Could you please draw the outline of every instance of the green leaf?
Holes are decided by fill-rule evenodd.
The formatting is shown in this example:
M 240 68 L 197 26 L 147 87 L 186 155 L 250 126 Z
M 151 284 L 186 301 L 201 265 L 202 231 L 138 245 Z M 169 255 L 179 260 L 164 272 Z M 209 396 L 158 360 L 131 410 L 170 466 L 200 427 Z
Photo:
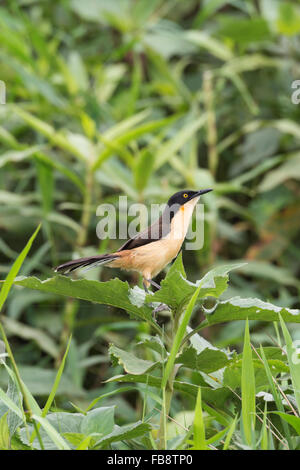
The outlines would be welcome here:
M 225 61 L 227 61 L 233 58 L 233 54 L 229 47 L 228 47 L 223 43 L 214 38 L 210 34 L 206 33 L 208 32 L 202 31 L 191 30 L 184 33 L 184 38 L 203 49 L 206 49 L 210 53 L 219 59 Z
M 14 284 L 28 288 L 84 300 L 117 307 L 125 310 L 134 316 L 149 323 L 158 331 L 161 330 L 152 318 L 152 309 L 145 305 L 139 307 L 133 304 L 130 300 L 130 294 L 132 291 L 127 282 L 123 282 L 117 278 L 106 282 L 101 282 L 83 279 L 81 280 L 73 280 L 68 277 L 59 275 L 49 279 L 42 281 L 35 277 L 29 277 L 16 280 Z
M 57 374 L 55 370 L 48 369 L 35 366 L 30 366 L 20 365 L 19 369 L 21 377 L 33 395 L 47 397 L 54 384 L 56 381 Z M 60 380 L 58 388 L 56 391 L 56 396 L 66 395 L 68 397 L 83 397 L 83 390 L 77 386 L 64 374 L 63 374 Z M 0 383 L 2 384 L 6 383 L 6 379 L 1 369 L 0 370 Z M 36 410 L 34 414 L 37 414 Z
M 29 240 L 25 247 L 20 254 L 14 263 L 1 289 L 0 294 L 0 313 L 4 303 L 6 299 L 14 280 L 18 273 L 23 263 L 23 262 L 27 255 L 36 236 L 40 228 L 40 224 Z
M 229 428 L 228 433 L 224 442 L 223 450 L 227 450 L 229 446 L 232 436 L 235 430 L 238 417 L 237 415 L 236 415 Z
M 39 423 L 44 429 L 47 434 L 54 443 L 58 449 L 63 450 L 70 450 L 69 446 L 59 433 L 56 430 L 48 421 L 47 419 L 40 416 L 34 415 L 33 414 L 32 419 L 33 419 Z
M 86 439 L 86 437 L 83 433 L 67 432 L 63 432 L 62 435 L 71 445 L 77 448 L 79 447 L 82 442 Z M 89 442 L 92 438 L 92 436 L 88 436 L 87 438 Z
M 48 138 L 51 143 L 74 155 L 79 159 L 83 161 L 87 161 L 87 157 L 78 144 L 78 138 L 76 143 L 62 133 L 61 132 L 57 132 L 55 128 L 54 128 L 46 122 L 25 111 L 18 106 L 14 105 L 11 105 L 13 112 L 17 114 L 21 118 L 30 126 Z M 79 136 L 83 138 L 84 140 L 84 136 Z
M 223 407 L 225 403 L 229 396 L 231 396 L 231 392 L 227 387 L 223 387 L 219 385 L 216 389 L 206 386 L 202 386 L 202 395 L 204 403 L 210 403 L 212 406 Z M 147 374 L 139 375 L 127 374 L 125 375 L 121 375 L 115 376 L 106 381 L 107 383 L 114 382 L 120 382 L 139 383 L 146 384 L 150 387 L 161 388 L 161 379 L 157 377 Z M 198 391 L 198 385 L 190 383 L 177 380 L 174 380 L 173 384 L 174 390 L 184 393 L 191 397 L 196 398 Z
M 7 331 L 11 334 L 13 334 L 28 341 L 31 340 L 35 341 L 40 348 L 51 356 L 55 358 L 59 355 L 59 348 L 48 334 L 38 328 L 33 328 L 25 324 L 18 322 L 13 319 L 8 317 L 3 317 L 3 323 Z
M 159 169 L 162 165 L 166 163 L 177 151 L 181 149 L 186 142 L 204 125 L 207 119 L 207 115 L 202 115 L 201 117 L 191 122 L 189 122 L 176 133 L 174 137 L 170 139 L 166 142 L 161 145 L 158 150 L 155 157 L 155 165 L 154 163 L 155 170 Z
M 137 358 L 134 354 L 127 352 L 113 345 L 110 345 L 109 352 L 113 361 L 114 365 L 121 364 L 126 372 L 130 374 L 139 375 L 149 372 L 159 365 L 161 363 L 155 362 L 150 361 Z
M 18 427 L 24 420 L 23 410 L 19 409 L 22 404 L 22 398 L 14 381 L 10 375 L 7 388 L 6 395 L 0 388 L 0 417 L 3 416 L 7 411 L 7 420 L 10 436 L 12 437 Z
M 202 279 L 193 283 L 187 280 L 182 262 L 182 253 L 180 253 L 168 272 L 166 277 L 161 283 L 161 289 L 155 292 L 154 295 L 150 295 L 146 296 L 146 301 L 153 302 L 161 302 L 166 304 L 171 307 L 174 312 L 181 313 L 201 283 L 201 286 L 197 300 L 202 299 L 208 296 L 219 297 L 227 288 L 228 278 L 228 274 L 232 269 L 237 269 L 246 263 L 234 263 L 217 267 L 208 272 Z
M 230 38 L 237 42 L 239 44 L 246 44 L 258 41 L 262 41 L 270 38 L 271 36 L 268 24 L 263 18 L 258 17 L 249 19 L 240 17 L 229 17 L 222 16 L 221 27 L 218 34 Z
M 64 436 L 65 433 L 74 433 L 78 434 L 81 433 L 81 425 L 84 415 L 78 413 L 56 412 L 53 413 L 49 413 L 46 418 L 40 418 L 43 420 L 47 421 L 52 430 L 54 429 L 53 435 L 57 437 L 57 433 L 60 436 Z M 41 426 L 40 434 L 45 450 L 54 450 L 62 444 L 60 440 L 59 444 L 51 438 L 51 435 L 47 432 L 45 428 Z M 24 444 L 29 445 L 28 436 L 25 428 L 20 429 L 20 436 Z M 40 450 L 40 444 L 36 436 L 33 442 L 33 447 Z M 34 427 L 29 425 L 29 434 L 33 433 Z
M 0 169 L 8 163 L 15 163 L 20 162 L 34 155 L 40 150 L 44 148 L 44 146 L 33 146 L 35 147 L 30 147 L 23 150 L 18 150 L 9 151 L 1 155 L 0 164 Z
M 277 28 L 280 33 L 288 36 L 297 35 L 300 31 L 300 16 L 299 9 L 297 9 L 296 5 L 293 5 L 292 2 L 279 2 L 279 16 L 276 22 Z
M 12 411 L 23 421 L 23 417 L 22 412 L 13 400 L 0 388 L 0 399 L 6 406 L 8 408 Z
M 196 349 L 192 346 L 188 346 L 182 353 L 180 353 L 177 357 L 175 362 L 183 365 L 183 366 L 193 370 L 202 371 L 206 373 L 210 373 L 214 371 L 218 370 L 226 366 L 229 361 L 226 354 L 220 350 L 205 348 L 202 352 L 198 353 Z
M 148 181 L 152 173 L 155 159 L 153 154 L 147 149 L 140 152 L 135 165 L 134 171 L 135 185 L 138 191 L 141 191 L 145 189 L 148 183 Z
M 109 407 L 105 407 L 97 408 L 88 412 L 84 417 L 81 424 L 81 432 L 86 436 L 96 433 L 105 436 L 111 433 L 113 429 L 114 425 L 114 414 L 115 406 L 111 406 Z
M 252 359 L 252 352 L 250 342 L 249 327 L 247 318 L 245 329 L 244 343 L 242 365 L 241 391 L 242 403 L 242 417 L 243 427 L 246 443 L 252 448 L 254 444 L 255 418 L 255 382 L 254 369 Z
M 287 158 L 280 166 L 273 170 L 268 172 L 259 186 L 259 192 L 269 191 L 277 186 L 283 184 L 286 180 L 293 179 L 300 180 L 300 156 L 299 151 L 295 153 L 291 154 L 290 158 Z
M 10 436 L 8 424 L 7 419 L 8 413 L 7 411 L 0 419 L 0 450 L 5 450 L 9 449 L 10 445 Z
M 150 424 L 141 422 L 140 420 L 135 423 L 119 427 L 116 424 L 112 432 L 96 442 L 94 447 L 96 448 L 105 446 L 113 442 L 118 442 L 122 440 L 129 439 L 133 439 L 142 436 L 151 431 L 151 427 Z
M 209 324 L 210 325 L 237 320 L 244 320 L 249 318 L 249 320 L 272 321 L 279 321 L 279 316 L 280 314 L 285 321 L 300 323 L 300 311 L 296 309 L 282 308 L 267 302 L 264 302 L 256 298 L 243 299 L 239 297 L 234 297 L 234 298 L 224 301 L 219 302 L 215 310 L 212 314 L 207 314 L 206 318 Z
M 71 342 L 71 337 L 70 337 L 63 357 L 55 378 L 55 380 L 50 393 L 47 400 L 42 412 L 42 417 L 46 417 L 54 399 L 60 383 L 65 364 L 65 362 L 69 349 Z M 31 438 L 31 444 L 34 440 L 36 435 L 36 430 L 33 431 Z M 39 427 L 41 425 L 38 425 L 38 429 Z
M 116 153 L 115 149 L 119 147 L 122 148 L 127 144 L 145 134 L 149 133 L 166 126 L 172 122 L 176 119 L 178 119 L 178 115 L 173 116 L 162 119 L 148 122 L 128 131 L 122 135 L 110 142 L 110 146 L 103 150 L 97 158 L 95 162 L 92 167 L 93 171 L 95 171 L 100 167 L 102 163 L 106 160 L 114 153 Z
M 280 321 L 281 326 L 285 340 L 287 351 L 288 360 L 295 396 L 296 401 L 298 409 L 298 413 L 300 414 L 300 367 L 299 350 L 296 348 L 300 341 L 293 341 L 285 324 L 281 315 L 279 315 Z
M 201 387 L 199 387 L 198 390 L 197 398 L 196 402 L 194 422 L 194 449 L 197 450 L 207 450 L 207 446 L 205 436 L 205 425 L 203 417 L 202 407 L 201 392 Z
M 282 419 L 293 427 L 299 436 L 300 436 L 300 418 L 296 416 L 282 412 L 278 411 L 273 411 L 272 413 L 279 415 Z

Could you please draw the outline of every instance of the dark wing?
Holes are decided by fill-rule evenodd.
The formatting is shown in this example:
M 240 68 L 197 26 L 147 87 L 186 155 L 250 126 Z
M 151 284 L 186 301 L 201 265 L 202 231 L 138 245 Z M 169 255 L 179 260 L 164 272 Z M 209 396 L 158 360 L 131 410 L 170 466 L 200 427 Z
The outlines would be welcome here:
M 136 236 L 130 239 L 117 250 L 118 251 L 129 250 L 143 246 L 156 241 L 166 236 L 170 231 L 171 227 L 170 220 L 168 222 L 162 215 L 158 220 L 142 232 L 137 234 Z

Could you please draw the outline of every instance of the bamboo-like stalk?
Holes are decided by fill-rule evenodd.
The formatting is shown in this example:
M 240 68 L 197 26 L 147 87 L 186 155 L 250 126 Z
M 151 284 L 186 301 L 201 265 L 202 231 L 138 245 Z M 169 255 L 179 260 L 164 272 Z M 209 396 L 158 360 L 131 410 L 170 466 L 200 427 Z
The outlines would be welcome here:
M 203 77 L 204 104 L 207 115 L 207 121 L 206 126 L 207 132 L 208 160 L 209 168 L 213 176 L 215 177 L 218 165 L 217 135 L 216 120 L 214 106 L 213 83 L 213 76 L 211 71 L 208 70 L 204 72 Z

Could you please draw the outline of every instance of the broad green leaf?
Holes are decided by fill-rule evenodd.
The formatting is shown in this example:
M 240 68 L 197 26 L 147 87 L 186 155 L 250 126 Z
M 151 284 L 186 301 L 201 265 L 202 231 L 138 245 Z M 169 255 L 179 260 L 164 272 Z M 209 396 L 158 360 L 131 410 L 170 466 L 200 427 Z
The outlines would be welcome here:
M 189 346 L 181 353 L 177 357 L 175 362 L 183 366 L 193 370 L 202 371 L 206 373 L 210 373 L 214 371 L 218 370 L 226 366 L 229 361 L 226 354 L 220 350 L 216 350 L 207 348 L 198 354 L 197 350 L 193 346 Z
M 279 321 L 279 316 L 280 314 L 285 321 L 300 323 L 300 311 L 296 309 L 283 308 L 261 300 L 254 298 L 243 299 L 239 297 L 234 297 L 234 298 L 224 301 L 219 302 L 214 312 L 205 316 L 209 325 L 238 320 L 245 320 L 247 317 L 249 320 L 272 321 Z
M 34 396 L 41 396 L 48 397 L 49 394 L 56 380 L 56 370 L 43 368 L 36 366 L 30 366 L 20 365 L 19 370 L 23 381 Z M 69 397 L 83 397 L 83 390 L 72 382 L 67 376 L 63 374 L 56 392 L 56 396 L 60 396 L 65 395 Z M 3 386 L 7 381 L 4 372 L 0 368 L 0 384 Z M 34 414 L 38 414 L 36 410 Z
M 89 280 L 73 280 L 68 277 L 59 275 L 49 279 L 42 281 L 35 277 L 30 277 L 16 280 L 14 284 L 28 288 L 84 300 L 117 307 L 125 310 L 129 313 L 141 320 L 149 322 L 156 330 L 160 331 L 158 325 L 153 321 L 151 308 L 145 305 L 140 307 L 133 304 L 130 300 L 130 294 L 131 290 L 127 283 L 122 281 L 117 278 L 106 282 L 101 282 Z
M 63 439 L 64 433 L 74 433 L 78 434 L 81 433 L 81 425 L 84 415 L 77 413 L 57 412 L 52 413 L 48 413 L 47 418 L 40 418 L 43 420 L 47 421 L 49 425 L 53 430 L 53 435 L 57 437 L 58 434 L 65 443 Z M 59 444 L 56 442 L 42 425 L 40 429 L 40 434 L 45 450 L 56 450 L 62 444 L 61 440 Z M 28 435 L 25 428 L 21 428 L 20 435 L 23 443 L 29 446 Z M 33 442 L 33 447 L 40 450 L 40 445 L 36 436 Z M 31 425 L 28 426 L 30 435 L 34 432 L 34 427 Z
M 219 33 L 221 35 L 229 38 L 235 41 L 239 44 L 246 44 L 258 41 L 262 41 L 270 38 L 271 34 L 269 29 L 268 24 L 264 19 L 259 17 L 248 19 L 247 18 L 230 16 L 226 17 L 222 17 L 221 26 Z
M 47 434 L 54 443 L 58 449 L 63 450 L 70 450 L 69 446 L 59 433 L 56 430 L 49 422 L 46 418 L 40 417 L 42 416 L 33 415 L 32 418 L 33 419 L 39 423 L 44 429 Z
M 95 433 L 105 436 L 111 433 L 113 429 L 114 425 L 114 414 L 115 406 L 110 406 L 108 407 L 103 407 L 94 409 L 88 412 L 86 416 L 84 416 L 81 425 L 81 432 L 86 436 Z
M 155 364 L 154 362 L 138 358 L 134 354 L 125 351 L 113 345 L 110 345 L 109 352 L 113 361 L 114 365 L 121 364 L 126 372 L 130 374 L 139 375 L 149 372 L 159 365 L 161 364 L 157 362 Z
M 82 442 L 86 439 L 86 437 L 83 433 L 69 432 L 63 432 L 62 435 L 71 445 L 73 448 L 73 446 L 77 448 L 79 447 Z M 89 442 L 92 438 L 92 436 L 88 436 L 87 438 Z
M 161 289 L 155 292 L 154 295 L 150 295 L 146 296 L 146 301 L 153 302 L 161 302 L 166 304 L 171 307 L 173 311 L 181 313 L 201 283 L 201 286 L 197 300 L 202 299 L 207 296 L 218 297 L 227 289 L 228 279 L 228 274 L 232 269 L 237 269 L 245 264 L 243 263 L 234 263 L 217 267 L 208 272 L 202 279 L 193 283 L 187 280 L 182 262 L 182 254 L 180 253 L 168 272 L 166 277 L 161 283 Z
M 297 416 L 293 415 L 278 411 L 274 411 L 271 413 L 274 413 L 280 416 L 283 420 L 289 424 L 294 428 L 298 435 L 299 437 L 300 435 L 300 418 Z

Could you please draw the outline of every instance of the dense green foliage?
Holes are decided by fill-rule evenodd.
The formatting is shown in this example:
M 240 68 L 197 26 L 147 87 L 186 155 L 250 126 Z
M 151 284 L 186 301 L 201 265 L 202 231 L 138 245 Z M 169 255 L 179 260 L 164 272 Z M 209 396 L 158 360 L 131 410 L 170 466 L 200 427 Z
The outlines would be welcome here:
M 0 448 L 106 448 L 233 449 L 250 448 L 275 449 L 300 448 L 300 424 L 299 369 L 295 341 L 300 338 L 299 281 L 300 153 L 300 105 L 292 103 L 293 81 L 299 79 L 300 9 L 294 2 L 269 0 L 228 2 L 220 0 L 66 0 L 59 2 L 32 0 L 9 0 L 0 7 L 0 80 L 6 84 L 6 105 L 0 105 L 0 278 L 7 279 L 0 292 L 1 331 L 9 359 L 0 368 Z M 123 242 L 96 238 L 97 205 L 107 202 L 118 205 L 118 197 L 126 195 L 129 202 L 162 203 L 176 190 L 214 187 L 214 192 L 205 196 L 205 228 L 204 247 L 197 251 L 185 250 L 172 266 L 159 276 L 162 289 L 146 296 L 136 275 L 100 268 L 81 273 L 74 279 L 54 275 L 52 267 L 73 257 L 113 251 Z M 171 308 L 154 319 L 152 305 L 162 301 Z M 21 252 L 41 221 L 40 231 Z

